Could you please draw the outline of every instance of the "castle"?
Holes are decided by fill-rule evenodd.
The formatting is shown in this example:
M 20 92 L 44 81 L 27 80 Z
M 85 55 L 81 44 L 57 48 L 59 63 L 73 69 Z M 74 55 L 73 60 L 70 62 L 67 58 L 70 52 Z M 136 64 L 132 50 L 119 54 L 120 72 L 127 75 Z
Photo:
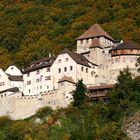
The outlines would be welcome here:
M 140 45 L 130 41 L 125 41 L 117 42 L 97 24 L 95 24 L 75 40 L 77 43 L 77 48 L 76 52 L 68 50 L 63 50 L 59 55 L 41 59 L 31 63 L 21 72 L 16 66 L 12 65 L 8 67 L 6 71 L 0 70 L 0 105 L 1 107 L 0 112 L 0 116 L 7 115 L 14 119 L 23 119 L 35 114 L 38 109 L 45 106 L 48 106 L 54 109 L 60 108 L 67 107 L 73 99 L 72 93 L 75 89 L 77 81 L 83 78 L 83 83 L 90 89 L 115 84 L 120 70 L 124 68 L 128 67 L 134 76 L 138 75 L 136 66 L 135 66 L 137 59 L 140 55 Z

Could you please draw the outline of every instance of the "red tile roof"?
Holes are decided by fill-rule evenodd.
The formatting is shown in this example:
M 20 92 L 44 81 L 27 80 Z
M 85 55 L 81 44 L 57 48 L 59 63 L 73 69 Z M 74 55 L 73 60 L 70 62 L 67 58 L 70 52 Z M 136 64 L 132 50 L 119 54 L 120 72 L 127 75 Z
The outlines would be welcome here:
M 77 64 L 84 65 L 84 66 L 91 67 L 89 64 L 91 64 L 97 66 L 97 65 L 89 61 L 87 58 L 80 54 L 74 52 L 67 49 L 63 50 L 60 54 L 64 54 L 67 53 Z
M 61 79 L 60 79 L 58 83 L 62 82 L 67 81 L 71 83 L 74 83 L 75 85 L 75 83 L 72 77 L 70 77 L 63 75 L 65 76 Z
M 91 46 L 89 48 L 97 47 L 101 47 L 102 49 L 101 43 L 100 45 L 99 39 L 93 39 L 92 42 Z
M 98 24 L 95 24 L 93 25 L 85 32 L 79 37 L 76 39 L 78 40 L 90 38 L 99 37 L 103 36 L 113 41 L 115 41 L 110 35 L 101 28 Z
M 129 49 L 140 49 L 140 45 L 134 42 L 130 41 L 124 41 L 124 42 L 115 47 L 110 50 L 110 51 L 114 50 L 118 50 Z
M 23 72 L 24 73 L 26 73 L 34 71 L 42 68 L 49 67 L 52 65 L 56 58 L 56 56 L 51 57 L 45 58 L 44 58 L 33 62 L 28 65 L 28 68 L 27 66 Z
M 111 85 L 103 85 L 91 86 L 87 89 L 89 90 L 93 90 L 100 89 L 108 89 L 113 88 L 114 85 L 113 84 Z

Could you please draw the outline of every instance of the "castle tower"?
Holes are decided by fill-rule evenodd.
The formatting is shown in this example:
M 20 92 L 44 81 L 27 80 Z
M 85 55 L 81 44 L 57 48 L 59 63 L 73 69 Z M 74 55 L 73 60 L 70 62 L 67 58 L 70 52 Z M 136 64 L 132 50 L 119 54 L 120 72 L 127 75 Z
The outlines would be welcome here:
M 115 45 L 115 40 L 107 33 L 97 24 L 95 24 L 92 26 L 85 32 L 79 37 L 77 39 L 77 53 L 83 54 L 84 56 L 92 62 L 98 64 L 98 65 L 104 63 L 105 58 L 104 57 L 106 56 L 106 52 L 108 55 L 108 52 L 109 48 L 110 50 L 109 45 L 110 47 Z

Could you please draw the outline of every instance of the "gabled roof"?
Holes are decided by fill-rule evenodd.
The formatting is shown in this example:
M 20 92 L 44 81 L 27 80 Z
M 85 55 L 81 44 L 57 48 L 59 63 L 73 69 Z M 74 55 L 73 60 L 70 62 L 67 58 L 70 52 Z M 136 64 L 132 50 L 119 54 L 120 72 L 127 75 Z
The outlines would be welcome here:
M 87 58 L 80 54 L 74 52 L 66 49 L 67 50 L 62 51 L 61 54 L 67 53 L 77 64 L 83 65 L 88 67 L 92 67 L 88 64 L 92 64 L 96 66 L 97 66 L 97 65 L 89 61 Z
M 101 28 L 98 24 L 95 24 L 93 25 L 85 32 L 79 37 L 78 36 L 77 40 L 91 38 L 99 37 L 103 36 L 113 41 L 115 41 L 110 35 Z
M 56 58 L 56 56 L 51 57 L 45 58 L 44 58 L 33 62 L 29 64 L 29 66 L 25 68 L 26 69 L 22 72 L 25 73 L 37 70 L 41 68 L 50 67 L 53 63 Z
M 140 49 L 140 45 L 131 41 L 124 41 L 124 42 L 115 47 L 110 50 L 110 51 L 114 50 L 118 50 L 129 49 Z
M 72 83 L 74 83 L 75 85 L 75 83 L 72 77 L 69 77 L 64 75 L 63 78 L 58 81 L 58 83 L 66 81 Z

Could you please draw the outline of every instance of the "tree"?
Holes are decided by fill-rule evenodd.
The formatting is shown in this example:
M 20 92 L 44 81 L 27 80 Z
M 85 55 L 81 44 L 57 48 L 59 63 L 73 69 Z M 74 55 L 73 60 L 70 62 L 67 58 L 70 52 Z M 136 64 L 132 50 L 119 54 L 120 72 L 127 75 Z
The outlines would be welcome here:
M 140 72 L 140 58 L 139 56 L 136 63 L 136 67 L 138 67 L 138 72 Z
M 84 104 L 85 98 L 86 94 L 85 96 L 86 91 L 86 87 L 83 83 L 83 80 L 79 80 L 76 86 L 76 91 L 75 89 L 73 97 L 74 99 L 74 104 L 72 105 L 76 106 L 80 106 L 83 102 Z

